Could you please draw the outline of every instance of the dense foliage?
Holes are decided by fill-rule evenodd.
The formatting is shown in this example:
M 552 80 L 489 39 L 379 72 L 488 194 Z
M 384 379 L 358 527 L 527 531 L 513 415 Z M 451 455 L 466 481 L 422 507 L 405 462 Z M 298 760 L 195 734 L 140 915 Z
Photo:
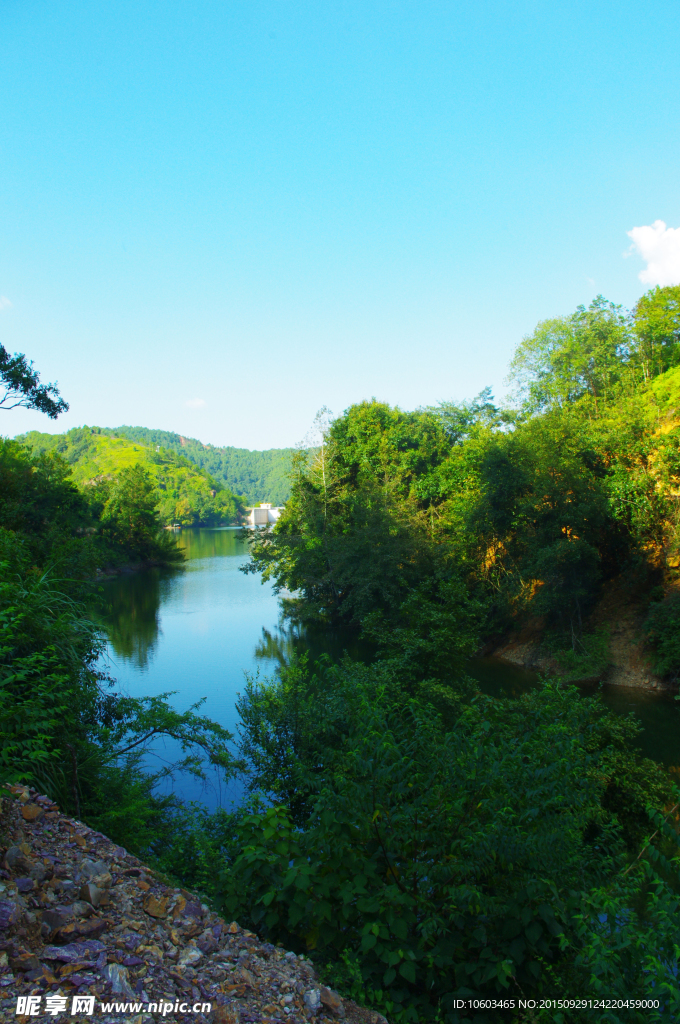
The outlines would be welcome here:
M 232 771 L 233 760 L 228 751 L 229 733 L 199 714 L 197 705 L 183 715 L 173 710 L 167 693 L 151 698 L 130 698 L 116 691 L 101 664 L 105 638 L 86 615 L 82 599 L 92 596 L 92 577 L 100 565 L 134 560 L 177 561 L 177 549 L 160 533 L 152 484 L 139 464 L 123 469 L 102 503 L 73 485 L 67 463 L 58 455 L 36 455 L 15 442 L 0 439 L 0 782 L 28 780 L 50 794 L 61 806 L 135 849 L 150 848 L 179 812 L 172 802 L 155 797 L 158 780 L 176 772 Z M 160 736 L 173 740 L 175 755 L 154 763 L 153 752 Z
M 0 411 L 7 411 L 19 407 L 40 411 L 55 420 L 59 415 L 69 409 L 68 403 L 61 397 L 56 383 L 41 384 L 38 372 L 24 354 L 15 352 L 12 356 L 0 343 Z
M 277 526 L 254 535 L 250 567 L 291 595 L 284 603 L 292 621 L 347 624 L 375 644 L 373 664 L 311 667 L 293 660 L 272 683 L 251 683 L 241 702 L 242 745 L 254 793 L 265 793 L 269 804 L 239 825 L 244 852 L 231 855 L 223 876 L 222 899 L 261 929 L 326 961 L 337 982 L 398 1020 L 473 1020 L 454 1001 L 467 995 L 657 997 L 661 1003 L 650 1019 L 667 1020 L 680 1011 L 676 966 L 680 935 L 676 797 L 664 771 L 635 753 L 635 725 L 606 713 L 599 699 L 550 682 L 522 700 L 486 701 L 465 674 L 465 660 L 485 639 L 531 628 L 565 679 L 600 679 L 609 659 L 610 634 L 598 608 L 601 594 L 625 591 L 638 610 L 638 642 L 670 680 L 680 671 L 680 618 L 677 613 L 680 511 L 680 288 L 648 292 L 630 314 L 600 298 L 572 315 L 544 322 L 520 344 L 510 369 L 519 405 L 500 410 L 486 390 L 474 402 L 406 412 L 375 401 L 354 405 L 328 427 L 319 451 L 295 459 L 291 497 Z M 579 1020 L 649 1020 L 649 1011 L 581 1012 Z M 569 1020 L 571 1015 L 550 1010 L 531 1019 Z
M 111 690 L 97 667 L 100 638 L 76 604 L 79 583 L 59 583 L 54 565 L 69 565 L 69 579 L 85 578 L 104 548 L 136 554 L 157 541 L 159 479 L 169 466 L 186 470 L 181 454 L 132 455 L 141 443 L 86 430 L 66 434 L 64 453 L 85 486 L 75 487 L 60 453 L 4 441 L 0 456 L 0 721 L 4 778 L 32 778 L 79 814 L 159 863 L 259 933 L 314 957 L 329 982 L 399 1022 L 660 1022 L 680 1016 L 680 865 L 678 842 L 680 796 L 666 770 L 638 755 L 635 720 L 608 713 L 598 695 L 587 697 L 566 681 L 600 678 L 608 663 L 610 638 L 601 595 L 624 591 L 637 608 L 639 644 L 669 681 L 680 674 L 680 288 L 650 291 L 629 314 L 599 297 L 586 309 L 542 323 L 518 348 L 510 370 L 518 401 L 515 410 L 497 408 L 488 390 L 469 403 L 406 412 L 375 401 L 357 404 L 324 428 L 319 446 L 293 457 L 289 501 L 276 526 L 253 532 L 251 570 L 287 592 L 283 605 L 294 630 L 340 624 L 366 640 L 367 657 L 312 663 L 291 645 L 275 678 L 250 680 L 241 698 L 240 766 L 228 755 L 228 734 L 196 713 L 177 715 L 163 697 L 132 702 Z M 250 798 L 237 812 L 212 815 L 158 799 L 139 754 L 160 733 L 175 737 L 182 769 L 242 771 Z M 561 676 L 519 699 L 486 699 L 466 673 L 466 662 L 483 641 L 528 629 L 551 654 Z M 467 1010 L 457 1000 L 564 998 L 652 999 L 647 1008 L 510 1011 Z M 129 461 L 112 473 L 96 460 L 124 454 Z
M 248 450 L 229 446 L 221 447 L 203 443 L 193 438 L 187 438 L 173 432 L 133 426 L 122 426 L 106 432 L 114 436 L 123 437 L 146 446 L 157 446 L 183 456 L 193 464 L 205 471 L 223 488 L 243 497 L 248 504 L 269 502 L 275 505 L 284 505 L 290 494 L 289 469 L 295 449 Z
M 118 488 L 120 475 L 137 467 L 145 472 L 151 484 L 155 507 L 162 525 L 177 523 L 182 526 L 227 524 L 237 521 L 243 510 L 243 503 L 239 496 L 222 487 L 205 471 L 199 469 L 185 457 L 170 449 L 134 443 L 122 437 L 113 436 L 96 428 L 83 427 L 73 429 L 62 435 L 45 434 L 34 431 L 17 439 L 37 453 L 58 453 L 71 468 L 73 480 L 83 489 L 92 488 L 98 500 L 105 504 L 111 500 L 111 490 Z

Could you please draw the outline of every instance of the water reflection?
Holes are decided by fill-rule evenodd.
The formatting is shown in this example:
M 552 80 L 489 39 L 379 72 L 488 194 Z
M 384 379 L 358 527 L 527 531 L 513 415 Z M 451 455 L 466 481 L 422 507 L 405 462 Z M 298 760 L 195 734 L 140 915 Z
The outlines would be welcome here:
M 97 615 L 109 634 L 112 665 L 107 665 L 122 690 L 136 696 L 175 691 L 174 703 L 181 711 L 205 696 L 204 712 L 234 733 L 239 728 L 235 702 L 245 683 L 244 673 L 271 675 L 295 655 L 307 654 L 312 662 L 324 655 L 337 662 L 346 651 L 352 658 L 370 662 L 375 654 L 371 645 L 359 639 L 355 630 L 296 625 L 281 620 L 280 603 L 269 584 L 262 585 L 259 577 L 240 572 L 249 555 L 242 532 L 231 529 L 187 529 L 176 537 L 187 558 L 182 568 L 166 570 L 152 569 L 111 579 L 102 584 Z M 633 712 L 645 728 L 638 741 L 644 754 L 669 766 L 680 764 L 680 709 L 670 696 L 647 691 L 604 686 L 601 693 L 609 708 L 621 714 Z M 538 683 L 537 675 L 497 658 L 473 659 L 468 668 L 484 692 L 494 696 L 518 697 Z M 220 797 L 207 797 L 198 787 L 182 783 L 182 795 L 216 805 Z
M 680 765 L 680 709 L 672 694 L 640 688 L 590 684 L 578 687 L 584 697 L 600 694 L 604 703 L 610 710 L 622 715 L 633 714 L 643 727 L 635 742 L 642 754 L 669 767 Z M 498 658 L 477 658 L 470 663 L 469 672 L 479 683 L 481 690 L 491 696 L 518 697 L 539 685 L 540 681 L 538 674 Z
M 169 591 L 170 579 L 175 572 L 156 568 L 140 573 L 125 574 L 108 581 L 101 587 L 100 596 L 94 615 L 104 626 L 115 654 L 142 670 L 146 669 L 156 650 L 160 635 L 159 612 L 162 603 Z
M 290 664 L 292 657 L 307 654 L 311 663 L 324 656 L 337 663 L 346 653 L 352 659 L 370 663 L 374 656 L 374 645 L 360 638 L 355 629 L 348 627 L 330 627 L 310 623 L 302 625 L 281 618 L 275 630 L 262 628 L 262 637 L 255 650 L 255 658 L 276 662 L 278 667 L 284 667 Z

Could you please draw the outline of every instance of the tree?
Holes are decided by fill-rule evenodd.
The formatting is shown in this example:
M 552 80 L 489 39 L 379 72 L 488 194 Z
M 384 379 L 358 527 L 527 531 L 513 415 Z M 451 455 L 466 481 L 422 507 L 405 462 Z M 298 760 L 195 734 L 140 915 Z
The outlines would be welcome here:
M 69 405 L 61 398 L 56 384 L 40 384 L 40 375 L 33 367 L 33 363 L 28 361 L 25 355 L 17 353 L 11 356 L 4 347 L 0 344 L 0 387 L 4 388 L 4 394 L 0 399 L 0 409 L 8 410 L 18 407 L 37 410 L 46 414 L 50 419 L 55 419 L 62 413 L 68 411 Z
M 648 380 L 657 375 L 680 363 L 680 285 L 662 288 L 657 286 L 639 299 L 633 311 L 633 329 L 636 339 L 636 354 L 641 366 L 644 378 Z
M 159 527 L 154 484 L 148 471 L 139 463 L 122 470 L 112 486 L 102 514 L 102 522 L 115 541 L 122 542 L 127 550 L 145 558 L 153 551 Z
M 556 318 L 539 323 L 533 334 L 523 339 L 512 360 L 509 379 L 515 386 L 518 397 L 523 401 L 525 411 L 532 414 L 550 409 L 562 409 L 581 399 L 592 405 L 596 419 L 601 413 L 601 405 L 612 398 L 614 389 L 620 379 L 630 343 L 626 318 L 621 308 L 607 301 L 600 295 L 586 308 L 580 305 L 572 316 Z

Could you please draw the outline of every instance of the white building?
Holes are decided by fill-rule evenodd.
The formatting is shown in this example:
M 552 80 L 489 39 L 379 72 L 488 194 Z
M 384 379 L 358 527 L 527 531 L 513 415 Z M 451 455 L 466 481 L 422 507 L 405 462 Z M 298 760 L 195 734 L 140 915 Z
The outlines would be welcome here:
M 268 503 L 264 503 L 257 507 L 249 508 L 246 521 L 249 526 L 263 526 L 277 521 L 285 507 L 275 507 Z

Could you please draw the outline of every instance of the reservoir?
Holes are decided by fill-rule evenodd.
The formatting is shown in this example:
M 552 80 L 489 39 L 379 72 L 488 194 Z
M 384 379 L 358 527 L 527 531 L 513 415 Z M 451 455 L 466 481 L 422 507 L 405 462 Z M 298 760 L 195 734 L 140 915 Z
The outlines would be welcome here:
M 105 667 L 120 689 L 134 697 L 151 696 L 174 691 L 171 703 L 181 712 L 204 698 L 200 711 L 236 735 L 239 723 L 234 701 L 244 687 L 246 675 L 272 676 L 291 643 L 308 648 L 312 657 L 324 652 L 338 658 L 346 647 L 351 655 L 360 653 L 360 644 L 334 632 L 291 640 L 280 627 L 280 603 L 270 584 L 262 584 L 259 575 L 247 575 L 239 570 L 249 558 L 239 529 L 187 529 L 178 534 L 178 543 L 187 558 L 182 569 L 153 569 L 123 575 L 104 581 L 101 588 L 102 620 L 109 640 Z M 603 686 L 604 702 L 617 713 L 634 713 L 645 728 L 638 741 L 644 754 L 669 766 L 680 765 L 680 709 L 671 696 L 641 690 Z M 535 675 L 495 659 L 477 659 L 469 665 L 482 690 L 492 695 L 518 695 L 537 684 Z M 179 795 L 215 807 L 232 805 L 243 794 L 239 782 L 205 784 L 183 776 L 174 786 Z M 160 764 L 174 757 L 172 743 L 154 750 Z

